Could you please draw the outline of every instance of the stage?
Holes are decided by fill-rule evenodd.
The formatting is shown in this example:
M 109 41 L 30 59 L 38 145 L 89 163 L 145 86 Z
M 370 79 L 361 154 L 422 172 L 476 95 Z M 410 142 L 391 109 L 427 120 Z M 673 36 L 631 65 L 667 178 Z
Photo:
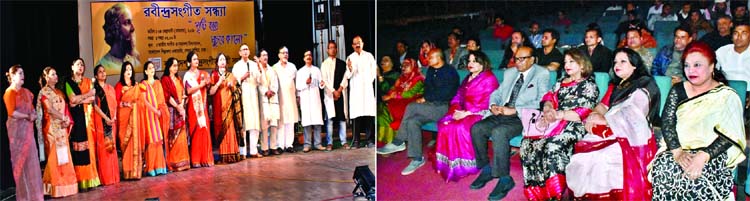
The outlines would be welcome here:
M 145 177 L 137 181 L 122 181 L 117 184 L 98 187 L 88 192 L 80 192 L 75 195 L 55 200 L 141 200 L 157 198 L 161 200 L 351 200 L 355 184 L 352 178 L 356 166 L 369 165 L 370 171 L 375 172 L 374 148 L 362 148 L 355 150 L 334 149 L 330 152 L 319 151 L 287 153 L 277 156 L 247 159 L 237 163 L 213 166 L 208 168 L 198 168 L 155 177 Z

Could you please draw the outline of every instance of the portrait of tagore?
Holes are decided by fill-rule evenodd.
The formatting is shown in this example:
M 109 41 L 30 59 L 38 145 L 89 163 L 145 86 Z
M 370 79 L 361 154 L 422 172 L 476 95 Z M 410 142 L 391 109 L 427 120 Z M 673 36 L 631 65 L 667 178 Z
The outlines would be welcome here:
M 113 71 L 119 72 L 123 62 L 128 61 L 134 65 L 132 66 L 140 66 L 139 52 L 135 48 L 136 41 L 135 32 L 135 27 L 132 23 L 132 17 L 131 12 L 126 5 L 119 3 L 114 5 L 105 12 L 104 17 L 105 22 L 103 26 L 105 42 L 110 46 L 110 50 L 96 63 L 103 65 L 108 72 Z

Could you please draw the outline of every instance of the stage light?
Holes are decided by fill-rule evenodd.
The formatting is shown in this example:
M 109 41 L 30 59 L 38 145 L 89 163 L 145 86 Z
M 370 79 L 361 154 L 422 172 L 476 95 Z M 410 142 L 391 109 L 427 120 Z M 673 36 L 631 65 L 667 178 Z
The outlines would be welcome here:
M 356 185 L 353 191 L 354 197 L 364 197 L 369 200 L 375 200 L 375 179 L 373 174 L 370 170 L 368 166 L 357 166 L 354 172 L 353 179 Z

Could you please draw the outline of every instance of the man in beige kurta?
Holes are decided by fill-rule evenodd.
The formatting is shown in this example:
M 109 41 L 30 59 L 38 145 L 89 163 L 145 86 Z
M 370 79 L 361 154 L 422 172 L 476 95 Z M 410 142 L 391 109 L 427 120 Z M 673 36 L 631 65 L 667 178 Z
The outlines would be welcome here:
M 286 151 L 290 153 L 294 152 L 293 146 L 294 132 L 294 124 L 299 121 L 299 117 L 298 108 L 296 100 L 295 78 L 297 70 L 296 66 L 292 63 L 288 61 L 289 55 L 289 50 L 285 47 L 281 47 L 278 54 L 279 60 L 273 67 L 278 76 L 279 86 L 278 94 L 280 111 L 280 120 L 278 128 L 277 140 L 278 146 L 277 150 L 273 150 L 275 155 Z
M 268 64 L 268 54 L 266 50 L 261 50 L 258 59 L 258 65 L 260 73 L 260 83 L 258 86 L 258 91 L 260 96 L 261 110 L 261 131 L 260 135 L 261 143 L 261 153 L 263 156 L 267 156 L 271 154 L 269 149 L 274 150 L 277 148 L 277 134 L 276 132 L 280 116 L 279 111 L 279 104 L 278 91 L 279 87 L 278 82 L 278 78 L 274 70 Z
M 243 120 L 243 134 L 249 134 L 250 138 L 250 156 L 258 156 L 257 144 L 258 142 L 260 127 L 259 105 L 257 88 L 260 80 L 260 74 L 256 63 L 249 59 L 250 52 L 248 46 L 243 44 L 240 48 L 239 53 L 242 59 L 233 65 L 232 73 L 240 83 L 242 92 Z M 241 157 L 247 156 L 247 146 L 240 146 L 239 150 Z M 242 135 L 242 140 L 246 142 L 246 137 Z M 248 143 L 243 143 L 241 144 L 245 145 Z

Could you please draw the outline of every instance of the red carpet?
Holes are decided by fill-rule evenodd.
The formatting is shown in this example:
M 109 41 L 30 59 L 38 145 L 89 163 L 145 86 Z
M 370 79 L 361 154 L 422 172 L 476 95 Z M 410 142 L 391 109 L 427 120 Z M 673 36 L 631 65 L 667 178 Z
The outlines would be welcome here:
M 495 186 L 498 180 L 496 179 L 490 182 L 483 188 L 479 190 L 473 190 L 469 189 L 470 184 L 479 174 L 471 175 L 461 179 L 457 182 L 446 182 L 435 170 L 433 167 L 435 156 L 434 147 L 427 147 L 426 144 L 432 139 L 430 132 L 423 132 L 424 151 L 427 163 L 410 175 L 402 176 L 401 171 L 409 164 L 410 160 L 407 156 L 407 152 L 404 151 L 389 155 L 377 155 L 377 192 L 378 200 L 486 200 L 489 194 Z M 511 167 L 510 174 L 513 178 L 516 185 L 503 200 L 525 200 L 523 193 L 523 174 L 518 154 L 514 154 L 510 159 Z

